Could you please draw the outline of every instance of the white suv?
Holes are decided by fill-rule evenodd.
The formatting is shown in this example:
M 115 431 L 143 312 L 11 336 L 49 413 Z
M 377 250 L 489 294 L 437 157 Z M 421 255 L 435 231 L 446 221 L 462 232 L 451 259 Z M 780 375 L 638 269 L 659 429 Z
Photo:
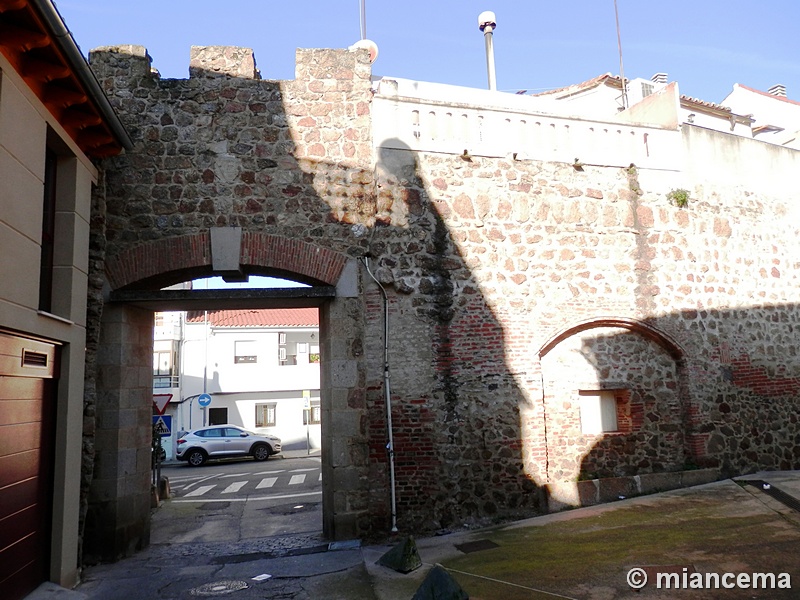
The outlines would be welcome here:
M 270 456 L 281 452 L 281 439 L 270 434 L 259 434 L 248 431 L 238 426 L 226 424 L 205 427 L 183 435 L 178 439 L 176 456 L 177 460 L 186 461 L 191 466 L 200 466 L 210 459 L 246 456 L 253 456 L 254 460 L 262 461 L 267 460 Z

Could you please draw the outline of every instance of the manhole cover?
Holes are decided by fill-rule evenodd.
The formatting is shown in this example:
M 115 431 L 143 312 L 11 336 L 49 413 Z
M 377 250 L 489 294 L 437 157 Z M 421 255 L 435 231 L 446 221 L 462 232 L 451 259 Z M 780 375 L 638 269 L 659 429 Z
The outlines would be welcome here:
M 212 596 L 223 595 L 248 588 L 248 584 L 244 581 L 229 580 L 227 581 L 220 581 L 206 584 L 190 590 L 191 595 L 196 596 Z

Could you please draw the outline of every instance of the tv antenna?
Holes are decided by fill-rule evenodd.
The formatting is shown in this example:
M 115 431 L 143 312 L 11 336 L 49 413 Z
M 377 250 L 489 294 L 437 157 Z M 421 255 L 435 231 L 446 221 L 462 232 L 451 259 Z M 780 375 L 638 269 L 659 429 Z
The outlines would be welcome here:
M 378 48 L 376 43 L 366 37 L 366 17 L 365 0 L 359 0 L 360 12 L 360 40 L 351 46 L 350 47 L 351 50 L 358 49 L 366 49 L 369 53 L 370 62 L 374 63 L 378 55 Z
M 620 76 L 622 83 L 622 99 L 623 109 L 628 109 L 627 83 L 624 74 L 623 59 L 620 29 L 618 11 L 617 0 L 614 0 L 615 17 L 616 21 L 616 28 L 618 45 L 620 68 Z

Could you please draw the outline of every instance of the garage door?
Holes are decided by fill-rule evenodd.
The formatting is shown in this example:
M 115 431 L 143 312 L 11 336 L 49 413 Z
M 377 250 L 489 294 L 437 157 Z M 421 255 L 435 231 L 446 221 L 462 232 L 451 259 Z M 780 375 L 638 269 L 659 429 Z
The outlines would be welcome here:
M 51 516 L 53 445 L 55 406 L 56 349 L 54 345 L 0 333 L 0 598 L 14 600 L 22 598 L 48 578 Z

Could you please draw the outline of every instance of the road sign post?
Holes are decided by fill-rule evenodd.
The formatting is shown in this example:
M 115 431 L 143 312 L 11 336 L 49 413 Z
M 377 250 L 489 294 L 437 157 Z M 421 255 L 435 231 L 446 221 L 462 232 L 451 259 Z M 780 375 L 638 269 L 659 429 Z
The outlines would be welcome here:
M 307 446 L 307 455 L 310 455 L 310 425 L 311 417 L 310 394 L 310 390 L 303 390 L 304 406 L 306 417 L 305 422 L 306 420 Z
M 203 426 L 206 426 L 207 422 L 207 407 L 212 403 L 212 397 L 206 393 L 202 393 L 198 398 L 198 404 L 202 407 L 203 411 Z

